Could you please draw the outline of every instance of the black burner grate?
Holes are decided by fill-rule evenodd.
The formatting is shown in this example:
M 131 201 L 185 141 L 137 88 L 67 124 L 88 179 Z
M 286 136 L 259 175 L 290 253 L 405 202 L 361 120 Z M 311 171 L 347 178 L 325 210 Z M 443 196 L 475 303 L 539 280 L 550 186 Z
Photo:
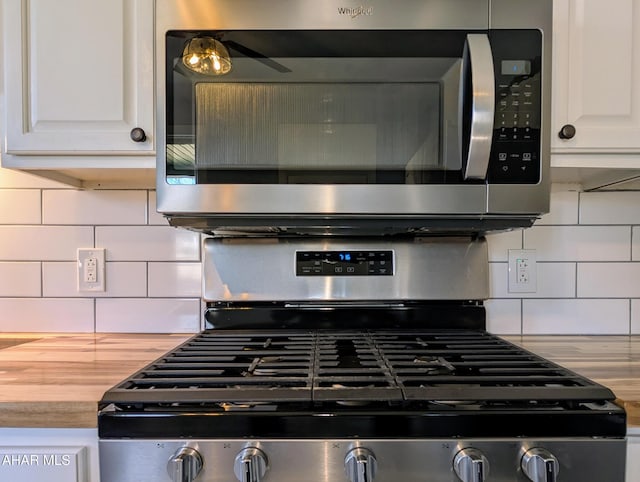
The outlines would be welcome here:
M 319 331 L 254 331 L 250 332 L 208 331 L 201 333 L 106 393 L 102 403 L 167 403 L 332 401 L 347 405 L 373 401 L 485 401 L 614 400 L 614 394 L 606 388 L 484 331 Z

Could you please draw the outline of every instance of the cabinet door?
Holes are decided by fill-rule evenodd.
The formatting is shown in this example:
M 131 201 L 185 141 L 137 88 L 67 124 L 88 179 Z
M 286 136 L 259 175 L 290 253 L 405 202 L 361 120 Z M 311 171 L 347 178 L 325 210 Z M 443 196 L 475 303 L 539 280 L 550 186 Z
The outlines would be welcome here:
M 552 147 L 555 152 L 606 152 L 613 153 L 640 152 L 640 54 L 640 0 L 554 0 L 553 114 L 552 131 Z M 560 139 L 558 134 L 562 127 L 568 124 L 575 127 L 575 136 L 570 139 Z
M 5 152 L 16 155 L 33 155 L 150 154 L 153 150 L 153 0 L 2 0 L 6 110 L 5 127 L 6 131 Z M 144 128 L 147 138 L 144 142 L 132 142 L 129 132 L 136 127 Z
M 12 428 L 0 427 L 0 482 L 99 482 L 98 429 L 78 428 Z

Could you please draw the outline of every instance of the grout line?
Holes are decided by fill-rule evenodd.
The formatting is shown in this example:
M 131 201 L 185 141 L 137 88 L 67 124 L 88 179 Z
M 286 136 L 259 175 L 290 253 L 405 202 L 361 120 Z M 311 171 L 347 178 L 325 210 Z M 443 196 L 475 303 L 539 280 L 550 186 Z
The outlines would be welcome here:
M 43 225 L 44 223 L 44 189 L 40 189 L 40 225 Z
M 146 221 L 145 225 L 150 225 L 150 214 L 151 210 L 150 209 L 150 192 L 147 188 L 146 193 L 146 208 L 145 213 Z

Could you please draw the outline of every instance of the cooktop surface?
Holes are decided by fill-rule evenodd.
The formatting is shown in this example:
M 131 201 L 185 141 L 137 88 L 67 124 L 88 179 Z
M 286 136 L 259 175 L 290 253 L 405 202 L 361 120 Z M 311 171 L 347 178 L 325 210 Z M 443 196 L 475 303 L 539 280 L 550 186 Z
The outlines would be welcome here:
M 624 410 L 613 403 L 615 397 L 609 389 L 484 331 L 468 330 L 381 330 L 345 331 L 336 330 L 244 331 L 213 330 L 202 332 L 106 392 L 100 404 L 99 427 L 100 437 L 231 437 L 244 436 L 277 437 L 340 436 L 401 437 L 448 436 L 524 436 L 543 435 L 624 436 L 626 419 Z
M 484 331 L 393 331 L 377 330 L 355 331 L 204 331 L 107 392 L 102 402 L 154 403 L 159 402 L 221 402 L 240 403 L 263 402 L 332 402 L 354 405 L 376 401 L 436 401 L 440 402 L 586 400 L 595 401 L 614 400 L 615 396 L 609 389 Z

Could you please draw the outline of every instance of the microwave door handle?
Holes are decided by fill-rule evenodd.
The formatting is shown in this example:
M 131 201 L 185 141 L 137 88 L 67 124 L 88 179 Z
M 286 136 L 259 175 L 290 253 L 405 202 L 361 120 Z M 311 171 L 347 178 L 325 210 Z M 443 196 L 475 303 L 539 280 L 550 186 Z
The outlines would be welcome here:
M 467 157 L 464 169 L 464 179 L 486 179 L 492 142 L 495 107 L 495 85 L 493 57 L 489 40 L 486 34 L 468 34 L 463 59 L 463 70 L 468 76 L 470 68 L 471 84 L 470 133 Z M 463 78 L 461 84 L 463 91 L 467 82 Z M 463 99 L 467 96 L 463 93 Z

